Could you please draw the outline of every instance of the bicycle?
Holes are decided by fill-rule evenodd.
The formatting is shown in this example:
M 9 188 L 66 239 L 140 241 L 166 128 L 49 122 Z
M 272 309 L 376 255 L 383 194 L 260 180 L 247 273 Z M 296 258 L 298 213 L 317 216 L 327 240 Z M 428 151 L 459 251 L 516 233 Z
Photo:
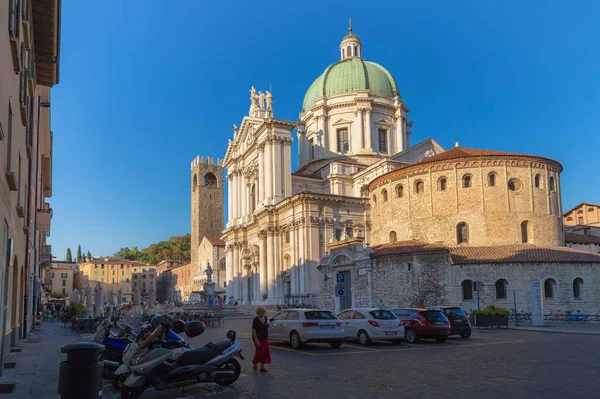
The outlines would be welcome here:
M 588 316 L 580 313 L 578 309 L 576 314 L 572 313 L 574 312 L 569 311 L 565 316 L 564 322 L 569 324 L 573 322 L 573 321 L 577 321 L 580 324 L 584 324 L 588 321 Z

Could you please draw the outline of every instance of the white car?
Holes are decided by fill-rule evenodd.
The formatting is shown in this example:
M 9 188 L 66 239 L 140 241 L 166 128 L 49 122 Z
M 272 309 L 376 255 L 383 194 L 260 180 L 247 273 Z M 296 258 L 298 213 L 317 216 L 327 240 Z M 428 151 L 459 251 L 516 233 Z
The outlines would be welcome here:
M 344 323 L 345 338 L 350 339 L 357 339 L 361 345 L 367 345 L 373 340 L 388 340 L 395 344 L 401 344 L 402 339 L 405 337 L 404 327 L 401 322 L 395 314 L 388 310 L 373 308 L 354 308 L 343 311 L 336 316 Z
M 334 348 L 340 348 L 344 339 L 344 329 L 342 323 L 332 312 L 324 310 L 306 309 L 292 309 L 290 310 L 284 310 L 278 313 L 270 319 L 269 328 L 269 339 L 276 340 L 289 340 L 293 348 L 297 349 L 306 343 L 317 342 L 328 343 Z

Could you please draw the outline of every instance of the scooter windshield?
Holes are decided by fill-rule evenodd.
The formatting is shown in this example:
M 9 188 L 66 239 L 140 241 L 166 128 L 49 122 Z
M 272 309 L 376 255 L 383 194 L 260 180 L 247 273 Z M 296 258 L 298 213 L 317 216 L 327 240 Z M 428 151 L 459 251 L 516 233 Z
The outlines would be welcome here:
M 161 339 L 164 334 L 164 329 L 162 325 L 159 325 L 148 337 L 140 346 L 140 349 L 150 345 L 155 339 Z

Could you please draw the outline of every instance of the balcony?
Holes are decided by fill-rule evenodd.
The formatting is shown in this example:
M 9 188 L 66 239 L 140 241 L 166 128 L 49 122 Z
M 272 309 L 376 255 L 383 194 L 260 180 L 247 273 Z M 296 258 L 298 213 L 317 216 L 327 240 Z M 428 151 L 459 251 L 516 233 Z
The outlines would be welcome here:
M 19 73 L 21 70 L 21 66 L 19 56 L 19 51 L 20 15 L 20 11 L 19 7 L 18 2 L 13 0 L 9 0 L 9 19 L 8 23 L 10 44 L 13 66 L 15 73 Z
M 40 263 L 42 267 L 50 266 L 52 255 L 51 245 L 42 245 L 40 251 Z
M 50 233 L 50 224 L 52 216 L 52 209 L 48 207 L 46 209 L 42 208 L 37 210 L 36 221 L 36 230 L 40 232 L 46 233 Z
M 11 171 L 7 170 L 6 169 L 5 174 L 7 180 L 8 186 L 11 191 L 17 191 L 17 183 L 15 173 Z
M 17 205 L 16 208 L 17 213 L 18 217 L 23 218 L 25 213 L 24 214 L 24 209 L 22 205 Z

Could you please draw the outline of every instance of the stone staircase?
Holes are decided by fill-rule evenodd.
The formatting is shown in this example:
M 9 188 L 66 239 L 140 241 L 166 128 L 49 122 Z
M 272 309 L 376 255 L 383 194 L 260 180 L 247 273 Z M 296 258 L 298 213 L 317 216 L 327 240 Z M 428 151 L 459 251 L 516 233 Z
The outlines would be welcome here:
M 240 307 L 235 307 L 228 305 L 223 307 L 222 311 L 219 310 L 218 306 L 214 306 L 211 308 L 207 305 L 185 305 L 182 307 L 186 312 L 195 313 L 218 313 L 222 314 L 226 318 L 241 318 L 249 316 L 241 310 Z

